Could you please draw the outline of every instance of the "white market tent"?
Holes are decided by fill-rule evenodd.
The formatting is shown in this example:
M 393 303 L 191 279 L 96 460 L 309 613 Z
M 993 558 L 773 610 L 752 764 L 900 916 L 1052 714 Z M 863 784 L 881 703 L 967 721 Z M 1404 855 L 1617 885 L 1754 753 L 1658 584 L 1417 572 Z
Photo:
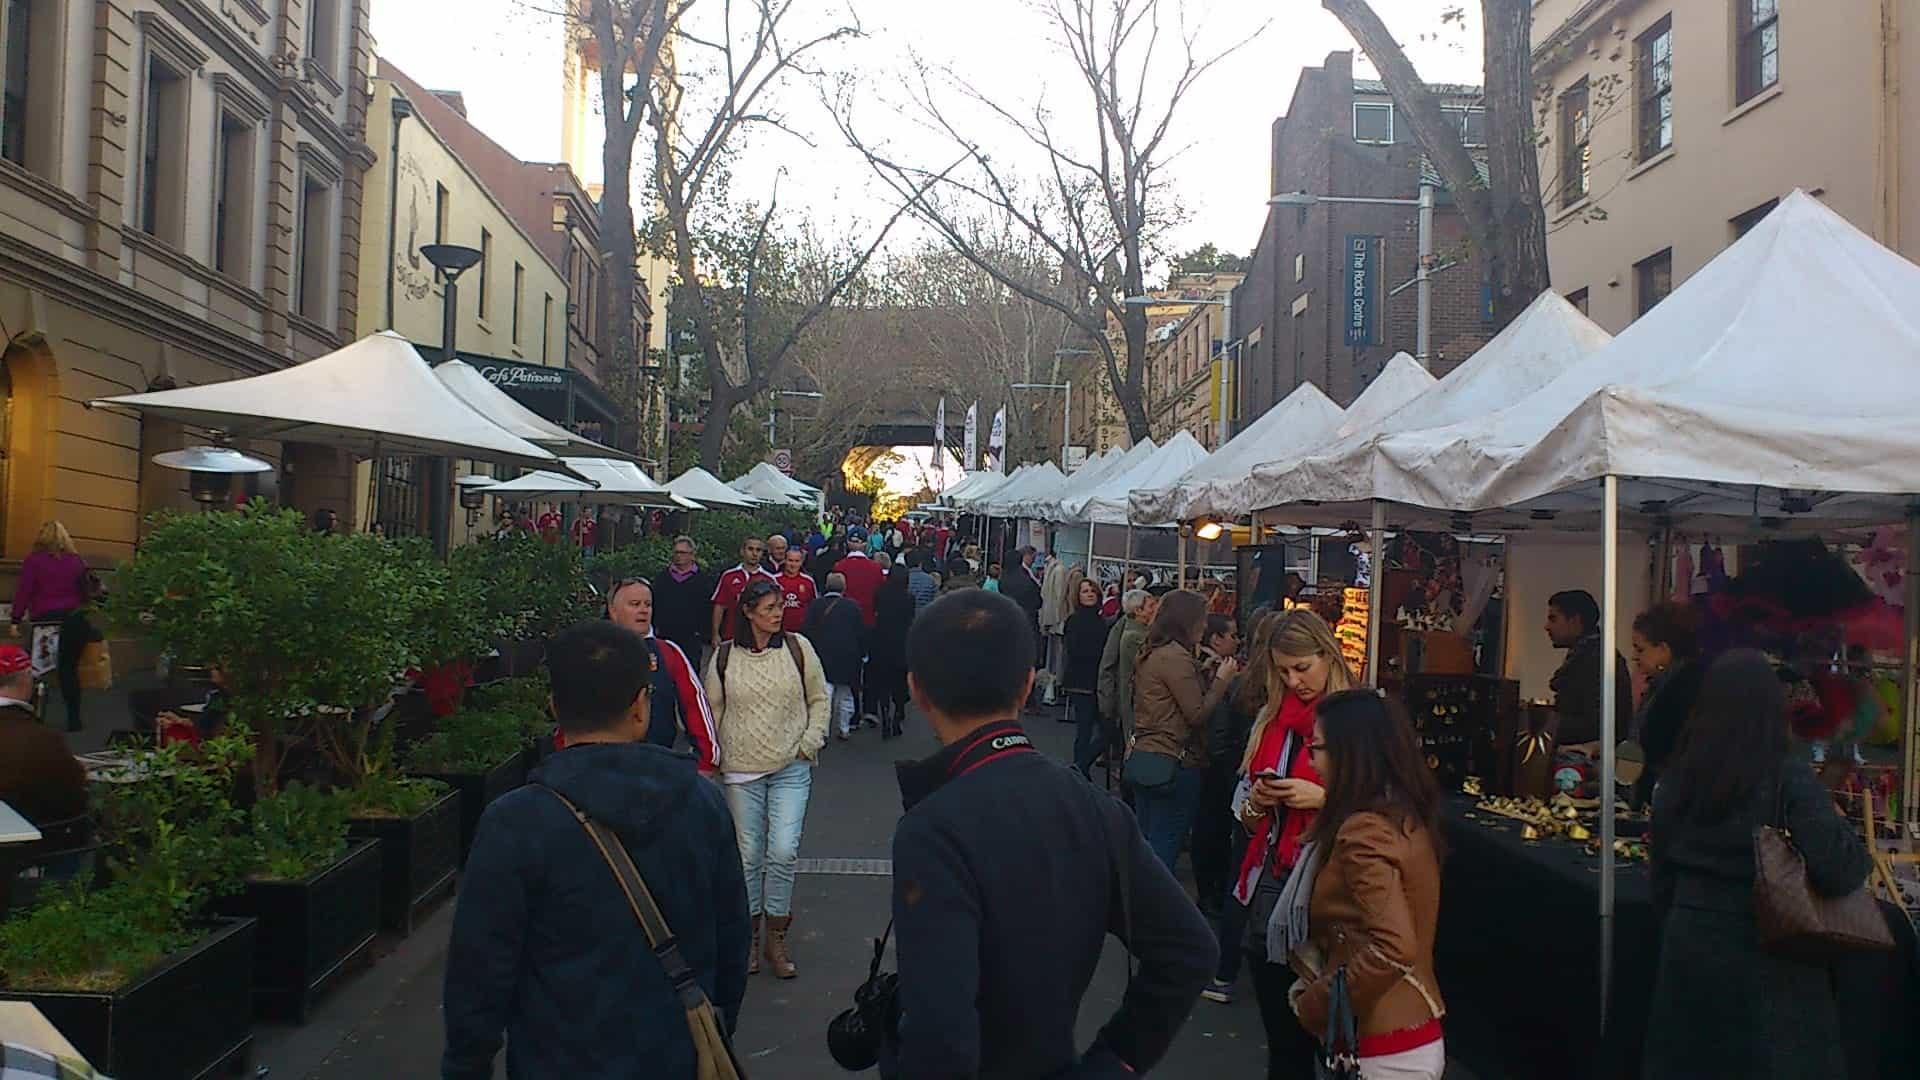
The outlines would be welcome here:
M 1086 507 L 1088 503 L 1100 490 L 1105 483 L 1133 469 L 1161 448 L 1150 438 L 1142 440 L 1117 457 L 1101 474 L 1083 478 L 1047 508 L 1049 519 L 1065 523 L 1087 523 Z
M 275 440 L 331 446 L 368 458 L 386 454 L 468 458 L 532 468 L 566 469 L 555 455 L 504 428 L 468 405 L 435 376 L 409 342 L 392 331 L 381 331 L 321 357 L 266 374 L 210 384 L 99 399 L 88 405 L 126 406 L 178 423 L 215 430 L 235 439 Z
M 788 477 L 769 462 L 758 462 L 748 473 L 729 482 L 728 487 L 766 503 L 814 508 L 818 506 L 817 491 Z
M 720 507 L 750 509 L 758 504 L 752 498 L 730 487 L 699 466 L 692 466 L 666 484 L 666 489 L 675 496 L 696 502 L 707 508 Z
M 549 499 L 553 501 L 616 505 L 679 506 L 672 493 L 656 482 L 634 463 L 609 459 L 568 457 L 561 460 L 576 474 L 589 482 L 552 472 L 537 471 L 487 487 L 487 493 L 497 498 L 514 499 Z
M 994 517 L 1014 517 L 1021 501 L 1055 486 L 1064 476 L 1056 464 L 1049 461 L 1029 467 L 983 500 L 975 503 L 975 510 Z
M 1009 475 L 986 470 L 976 475 L 980 477 L 980 482 L 959 496 L 950 496 L 951 500 L 964 511 L 972 513 L 982 513 L 985 501 L 994 494 L 1004 489 L 1036 466 L 1030 465 L 1020 465 Z
M 1285 461 L 1256 468 L 1248 483 L 1248 502 L 1263 507 L 1293 504 L 1283 514 L 1289 524 L 1336 524 L 1366 516 L 1375 489 L 1376 444 L 1385 437 L 1482 419 L 1523 400 L 1580 363 L 1613 339 L 1556 292 L 1546 291 L 1501 333 L 1452 372 L 1366 429 L 1347 424 L 1346 434 Z
M 1132 448 L 1125 450 L 1115 447 L 1106 451 L 1069 476 L 1044 500 L 1035 500 L 1031 508 L 1034 516 L 1050 521 L 1061 522 L 1067 518 L 1062 506 L 1068 501 L 1083 498 L 1091 493 L 1103 479 L 1113 474 L 1116 469 L 1123 468 L 1134 452 Z M 1153 443 L 1150 438 L 1135 445 L 1138 447 Z M 1132 460 L 1137 460 L 1150 450 L 1134 456 Z
M 1253 508 L 1247 504 L 1247 481 L 1255 466 L 1273 461 L 1288 461 L 1330 438 L 1345 414 L 1315 383 L 1305 382 L 1214 453 L 1165 487 L 1134 490 L 1130 495 L 1130 515 L 1135 524 L 1164 525 L 1208 514 L 1233 519 L 1245 517 Z
M 935 500 L 936 504 L 952 506 L 997 482 L 1004 479 L 1003 474 L 988 470 L 977 470 L 965 474 L 961 480 L 937 494 Z
M 1083 505 L 1079 517 L 1093 524 L 1128 525 L 1129 493 L 1136 489 L 1163 487 L 1207 458 L 1207 452 L 1191 434 L 1182 430 L 1143 459 L 1122 471 L 1117 471 L 1101 482 Z
M 489 420 L 519 437 L 556 453 L 587 457 L 631 460 L 630 455 L 575 434 L 530 410 L 490 381 L 476 369 L 461 360 L 450 360 L 434 366 L 431 371 L 453 394 Z
M 1049 519 L 1049 512 L 1059 498 L 1088 477 L 1106 471 L 1122 452 L 1115 448 L 1106 451 L 1086 462 L 1078 469 L 1064 475 L 1050 487 L 1033 493 L 1027 497 L 1014 509 L 1019 516 L 1045 519 Z

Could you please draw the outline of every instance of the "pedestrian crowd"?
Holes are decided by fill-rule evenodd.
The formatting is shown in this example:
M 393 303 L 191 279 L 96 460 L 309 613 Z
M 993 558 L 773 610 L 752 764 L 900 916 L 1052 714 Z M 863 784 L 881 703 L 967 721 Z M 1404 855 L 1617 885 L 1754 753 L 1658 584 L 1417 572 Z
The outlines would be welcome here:
M 835 1060 L 892 1077 L 1122 1077 L 1159 1064 L 1197 1001 L 1231 1002 L 1246 972 L 1267 1037 L 1268 1077 L 1440 1078 L 1446 1069 L 1445 1004 L 1434 961 L 1444 855 L 1438 783 L 1403 709 L 1350 671 L 1331 627 L 1308 607 L 1256 610 L 1242 627 L 1194 591 L 1115 590 L 1029 548 L 987 564 L 945 524 L 873 523 L 829 516 L 807 537 L 746 538 L 735 566 L 709 574 L 684 536 L 658 576 L 610 583 L 606 619 L 569 628 L 549 644 L 554 706 L 565 748 L 484 813 L 459 899 L 445 985 L 445 1077 L 488 1077 L 504 1036 L 510 1077 L 738 1076 L 721 1035 L 739 1023 L 750 974 L 795 979 L 795 876 L 815 767 L 826 747 L 874 726 L 885 740 L 903 735 L 910 701 L 941 749 L 897 769 L 904 808 L 893 837 L 892 976 L 874 969 L 827 1035 Z M 1637 718 L 1663 781 L 1652 791 L 1655 901 L 1666 927 L 1642 1072 L 1650 1077 L 1843 1075 L 1832 994 L 1819 963 L 1766 951 L 1754 940 L 1754 828 L 1771 823 L 1789 829 L 1819 895 L 1841 896 L 1862 885 L 1868 858 L 1809 769 L 1789 753 L 1784 695 L 1763 658 L 1736 651 L 1700 668 L 1680 620 L 1659 610 L 1635 623 L 1635 660 L 1659 671 Z M 1127 993 L 1089 1047 L 1075 1043 L 1076 1017 L 1110 933 L 1131 955 Z M 1022 718 L 1043 694 L 1062 700 L 1076 736 L 1070 769 L 1035 751 Z M 617 836 L 636 873 L 627 878 L 596 835 Z M 1175 876 L 1182 853 L 1191 858 L 1192 893 Z

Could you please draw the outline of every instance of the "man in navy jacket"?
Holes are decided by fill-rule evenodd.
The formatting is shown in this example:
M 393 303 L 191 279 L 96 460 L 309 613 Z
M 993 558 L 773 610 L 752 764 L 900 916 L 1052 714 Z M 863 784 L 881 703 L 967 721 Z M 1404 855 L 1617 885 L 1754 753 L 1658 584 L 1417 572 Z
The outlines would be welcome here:
M 441 1075 L 449 1080 L 487 1080 L 505 1032 L 509 1078 L 619 1080 L 640 1076 L 678 1079 L 696 1076 L 696 1058 L 682 1005 L 605 859 L 554 791 L 615 831 L 634 861 L 698 980 L 731 1032 L 744 996 L 751 930 L 732 820 L 719 789 L 699 777 L 692 757 L 645 742 L 649 716 L 647 643 L 629 630 L 597 619 L 564 631 L 548 647 L 554 706 L 568 744 L 533 771 L 530 783 L 493 802 L 481 819 L 459 892 L 444 984 L 445 1045 Z
M 894 923 L 898 946 L 900 1019 L 882 1071 L 917 1080 L 986 1077 L 1122 1077 L 1144 1072 L 1161 1060 L 1213 970 L 1218 944 L 1198 910 L 1143 842 L 1131 812 L 1064 765 L 1035 751 L 1017 720 L 1033 681 L 1032 633 L 1026 613 L 1004 596 L 970 588 L 945 595 L 915 619 L 908 641 L 909 689 L 945 749 L 924 761 L 901 764 L 898 775 L 907 809 L 894 838 Z M 1110 932 L 1122 941 L 1138 964 L 1119 1009 L 1083 1055 L 1074 1042 L 1075 1018 Z

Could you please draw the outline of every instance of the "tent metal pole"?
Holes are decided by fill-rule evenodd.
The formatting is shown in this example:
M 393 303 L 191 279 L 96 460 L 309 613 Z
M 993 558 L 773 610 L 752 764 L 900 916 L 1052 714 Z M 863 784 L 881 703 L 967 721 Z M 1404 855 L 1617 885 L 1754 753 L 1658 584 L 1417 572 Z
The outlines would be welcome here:
M 1184 525 L 1176 528 L 1176 543 L 1177 551 L 1176 566 L 1177 580 L 1179 587 L 1184 588 L 1186 580 L 1187 556 L 1187 529 Z
M 1125 549 L 1123 559 L 1123 583 L 1131 578 L 1131 563 L 1133 551 L 1133 532 L 1130 520 L 1126 526 L 1125 541 Z
M 1366 683 L 1372 686 L 1379 686 L 1380 647 L 1382 634 L 1382 607 L 1385 570 L 1384 548 L 1385 502 L 1377 499 L 1372 502 L 1372 516 L 1370 538 L 1371 569 L 1369 579 L 1368 601 L 1369 615 L 1366 660 Z
M 1907 516 L 1907 553 L 1904 586 L 1905 596 L 1902 685 L 1904 708 L 1902 759 L 1903 764 L 1901 809 L 1904 820 L 1910 824 L 1920 822 L 1920 741 L 1920 702 L 1916 702 L 1915 679 L 1920 666 L 1920 501 L 1909 505 Z
M 1603 522 L 1603 601 L 1601 609 L 1601 728 L 1599 929 L 1600 945 L 1600 1025 L 1604 1036 L 1608 1021 L 1615 900 L 1615 869 L 1613 845 L 1615 841 L 1616 751 L 1616 700 L 1624 688 L 1617 686 L 1617 631 L 1619 607 L 1618 478 L 1610 473 L 1604 479 Z

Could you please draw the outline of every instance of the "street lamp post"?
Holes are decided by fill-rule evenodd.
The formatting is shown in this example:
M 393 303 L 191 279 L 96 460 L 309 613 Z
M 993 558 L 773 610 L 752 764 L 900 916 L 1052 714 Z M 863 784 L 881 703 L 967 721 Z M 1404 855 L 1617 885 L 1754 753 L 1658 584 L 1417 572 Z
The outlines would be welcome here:
M 442 362 L 457 359 L 457 281 L 460 275 L 481 261 L 482 252 L 473 248 L 452 244 L 427 244 L 418 249 L 435 267 L 444 280 L 442 352 Z M 429 504 L 427 509 L 435 551 L 444 557 L 451 547 L 451 460 L 440 456 L 429 461 Z M 377 460 L 373 468 L 381 468 Z
M 1063 438 L 1061 454 L 1061 467 L 1063 472 L 1069 471 L 1068 453 L 1071 445 L 1071 436 L 1072 382 L 1068 381 L 1063 383 L 1012 383 L 1010 388 L 1016 390 L 1035 390 L 1060 391 L 1064 393 L 1063 418 Z
M 783 397 L 792 397 L 817 400 L 824 398 L 824 394 L 817 392 L 776 389 L 771 392 L 773 400 L 768 419 L 768 435 L 770 447 L 777 450 L 777 418 L 779 401 Z
M 1435 184 L 1423 181 L 1416 199 L 1322 196 L 1303 192 L 1283 193 L 1269 198 L 1268 205 L 1276 207 L 1307 208 L 1319 203 L 1413 207 L 1418 209 L 1418 261 L 1415 281 L 1417 285 L 1417 313 L 1416 358 L 1422 366 L 1431 369 L 1430 341 L 1432 313 L 1432 289 L 1431 280 L 1435 253 L 1433 229 L 1436 192 Z

